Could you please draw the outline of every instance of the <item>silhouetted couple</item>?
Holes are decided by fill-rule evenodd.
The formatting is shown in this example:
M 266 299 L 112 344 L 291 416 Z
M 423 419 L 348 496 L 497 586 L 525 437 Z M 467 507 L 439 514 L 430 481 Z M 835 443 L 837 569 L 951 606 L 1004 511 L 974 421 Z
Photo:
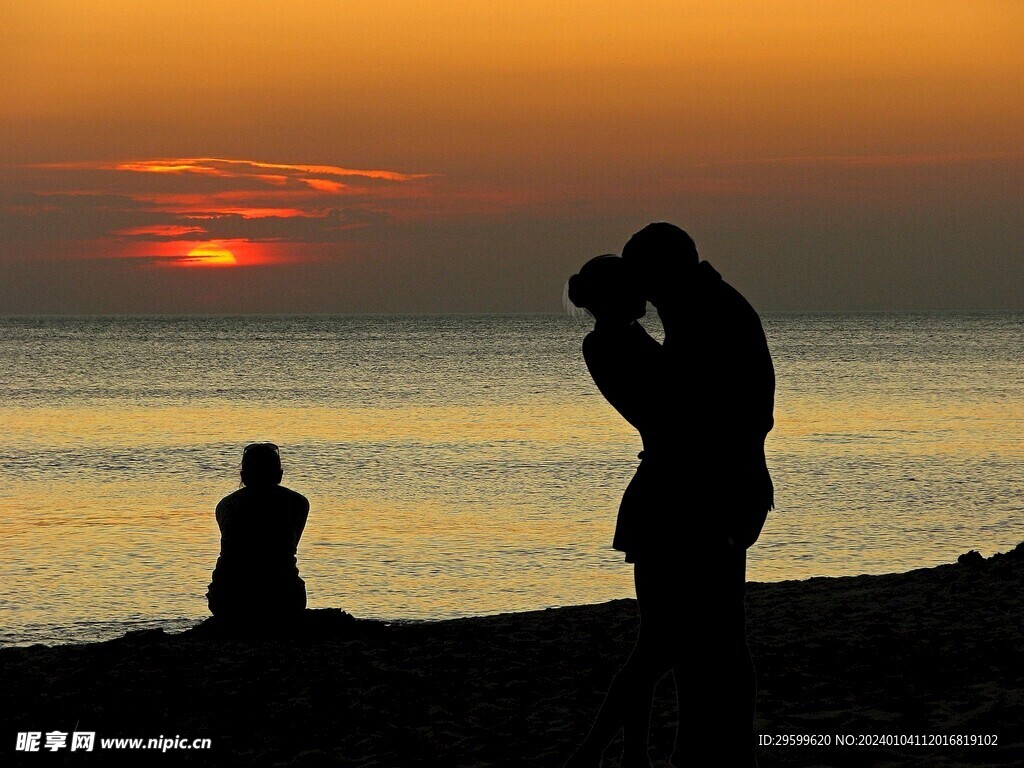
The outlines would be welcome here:
M 642 436 L 641 464 L 622 497 L 612 545 L 632 563 L 641 621 L 635 648 L 615 678 L 589 734 L 566 765 L 596 767 L 606 746 L 621 728 L 623 735 L 622 767 L 648 768 L 647 740 L 652 698 L 657 681 L 671 669 L 675 678 L 680 720 L 672 760 L 673 766 L 718 766 L 736 768 L 756 765 L 753 748 L 754 671 L 746 641 L 744 607 L 746 549 L 757 539 L 773 501 L 773 486 L 765 463 L 764 440 L 773 425 L 774 370 L 759 317 L 746 300 L 705 261 L 700 261 L 692 239 L 681 228 L 656 222 L 632 236 L 619 256 L 600 256 L 586 263 L 568 282 L 568 300 L 592 314 L 596 325 L 583 341 L 583 353 L 592 377 L 605 398 Z M 639 323 L 648 301 L 656 307 L 666 332 L 663 345 L 654 340 Z
M 305 585 L 298 572 L 296 560 L 297 546 L 308 518 L 309 504 L 305 497 L 281 485 L 283 471 L 278 447 L 271 443 L 253 443 L 244 448 L 240 473 L 243 487 L 221 500 L 216 509 L 216 517 L 221 533 L 221 549 L 207 595 L 210 609 L 216 619 L 224 625 L 251 628 L 259 627 L 274 631 L 289 629 L 302 615 L 306 605 Z

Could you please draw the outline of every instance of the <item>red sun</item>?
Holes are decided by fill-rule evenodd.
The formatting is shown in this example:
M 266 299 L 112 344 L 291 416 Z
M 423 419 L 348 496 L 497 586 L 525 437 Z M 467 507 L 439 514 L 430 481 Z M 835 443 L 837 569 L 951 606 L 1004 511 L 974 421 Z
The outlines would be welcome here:
M 203 243 L 191 249 L 182 263 L 191 266 L 211 266 L 222 267 L 237 266 L 237 261 L 233 253 L 217 243 Z

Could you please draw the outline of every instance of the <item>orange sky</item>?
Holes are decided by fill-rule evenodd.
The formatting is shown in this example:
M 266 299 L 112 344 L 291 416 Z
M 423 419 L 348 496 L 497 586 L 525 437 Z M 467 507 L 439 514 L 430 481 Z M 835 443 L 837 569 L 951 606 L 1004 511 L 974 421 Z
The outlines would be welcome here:
M 36 0 L 0 8 L 1 260 L 17 271 L 19 290 L 0 290 L 0 311 L 284 311 L 555 309 L 563 278 L 591 254 L 617 250 L 631 232 L 650 220 L 671 219 L 691 230 L 703 252 L 762 307 L 783 308 L 1023 307 L 1019 274 L 1024 167 L 1024 6 L 1014 0 L 818 2 L 814 0 L 610 3 L 488 2 L 56 2 Z M 258 275 L 173 277 L 149 268 L 160 259 L 180 259 L 201 242 L 239 241 L 238 266 L 261 267 L 273 290 Z M 97 292 L 113 297 L 128 278 L 134 292 L 97 304 Z M 167 160 L 199 166 L 157 173 Z M 185 280 L 221 280 L 215 291 Z

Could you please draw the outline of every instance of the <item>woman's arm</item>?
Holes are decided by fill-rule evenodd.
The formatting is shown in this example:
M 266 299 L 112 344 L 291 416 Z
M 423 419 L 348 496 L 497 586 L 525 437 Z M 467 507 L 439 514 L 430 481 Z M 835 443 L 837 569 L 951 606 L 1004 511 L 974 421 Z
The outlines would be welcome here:
M 667 396 L 670 384 L 664 351 L 656 341 L 645 333 L 606 335 L 591 333 L 583 341 L 584 358 L 595 384 L 607 400 L 629 423 L 642 432 L 664 423 L 667 416 Z

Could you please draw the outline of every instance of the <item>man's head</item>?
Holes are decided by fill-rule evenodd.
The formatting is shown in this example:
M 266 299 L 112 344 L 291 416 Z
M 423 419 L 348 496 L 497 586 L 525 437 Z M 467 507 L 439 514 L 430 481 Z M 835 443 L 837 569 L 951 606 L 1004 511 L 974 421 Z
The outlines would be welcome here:
M 646 298 L 656 307 L 663 298 L 680 288 L 699 260 L 694 242 L 684 230 L 670 223 L 658 222 L 648 225 L 633 235 L 623 248 L 621 256 L 635 268 Z

